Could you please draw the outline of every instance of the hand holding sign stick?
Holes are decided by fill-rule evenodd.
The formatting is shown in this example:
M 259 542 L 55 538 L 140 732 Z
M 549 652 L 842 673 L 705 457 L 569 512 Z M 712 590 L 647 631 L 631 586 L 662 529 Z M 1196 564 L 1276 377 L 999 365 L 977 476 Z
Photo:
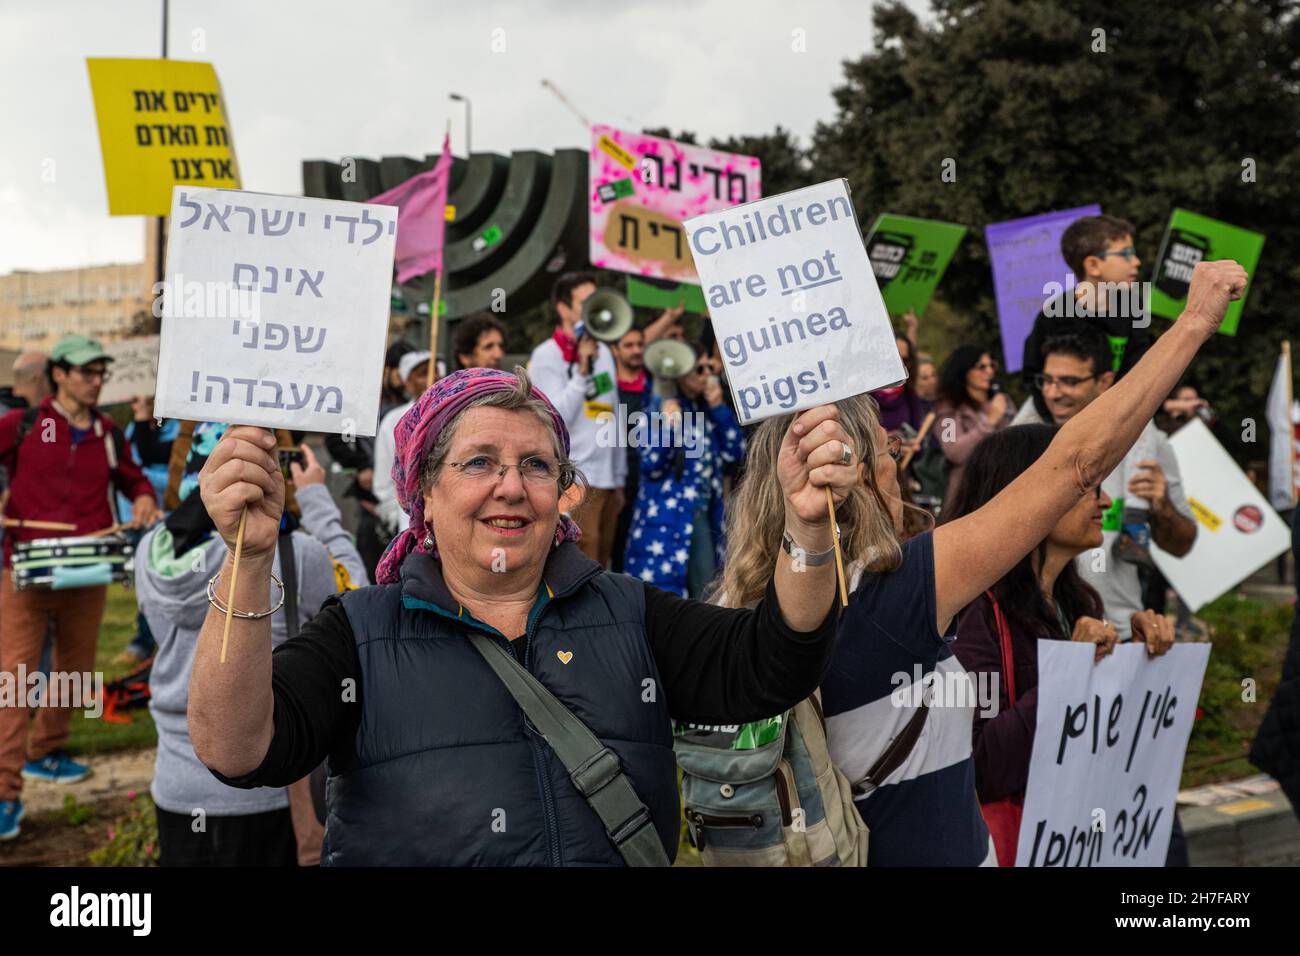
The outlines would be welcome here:
M 906 378 L 889 315 L 878 288 L 845 180 L 836 180 L 689 219 L 684 224 L 721 350 L 727 361 L 727 377 L 740 421 L 745 424 L 782 414 L 833 408 L 835 402 L 901 381 Z M 810 487 L 807 504 L 830 518 L 841 605 L 847 606 L 847 585 L 830 487 L 822 492 Z M 842 430 L 840 442 L 827 442 L 836 458 L 826 462 L 857 477 L 860 465 Z M 799 418 L 791 427 L 801 435 Z
M 276 550 L 285 497 L 285 484 L 275 452 L 276 438 L 273 432 L 252 426 L 236 426 L 229 429 L 211 452 L 199 475 L 199 493 L 218 533 L 226 543 L 232 555 L 228 587 L 223 604 L 218 597 L 215 605 L 224 615 L 220 661 L 224 665 L 228 656 L 229 637 L 234 608 L 241 603 L 240 617 L 254 610 L 262 617 L 261 608 L 247 608 L 248 594 L 241 596 L 239 590 L 240 573 L 247 551 L 251 549 L 254 559 L 255 585 L 265 578 L 255 575 L 262 566 L 268 570 Z M 208 593 L 211 601 L 215 595 L 215 577 Z

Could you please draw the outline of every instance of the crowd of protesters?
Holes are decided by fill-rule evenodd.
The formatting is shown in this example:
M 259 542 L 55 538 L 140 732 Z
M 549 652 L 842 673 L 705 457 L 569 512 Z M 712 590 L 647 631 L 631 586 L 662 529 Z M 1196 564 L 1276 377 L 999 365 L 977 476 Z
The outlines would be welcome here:
M 80 586 L 74 601 L 52 589 L 13 587 L 14 546 L 53 535 L 40 522 L 64 522 L 76 537 L 108 531 L 132 539 L 139 629 L 125 660 L 145 661 L 158 743 L 153 788 L 163 865 L 470 864 L 656 864 L 674 858 L 680 830 L 672 728 L 761 722 L 815 697 L 825 714 L 825 751 L 854 791 L 849 808 L 870 828 L 869 865 L 1009 865 L 1017 835 L 1000 808 L 1024 797 L 1035 726 L 1038 639 L 1091 642 L 1098 661 L 1129 639 L 1163 655 L 1175 641 L 1149 547 L 1186 555 L 1197 537 L 1175 456 L 1154 419 L 1209 418 L 1208 405 L 1179 379 L 1245 280 L 1235 262 L 1198 266 L 1183 317 L 1159 339 L 1134 329 L 1094 290 L 1137 279 L 1132 225 L 1097 215 L 1068 228 L 1061 248 L 1077 279 L 1072 303 L 1046 303 L 1026 345 L 1022 407 L 1001 390 L 994 348 L 960 343 L 939 363 L 918 350 L 918 318 L 909 312 L 896 339 L 907 380 L 862 396 L 741 429 L 710 328 L 691 340 L 679 306 L 607 343 L 583 331 L 583 305 L 599 286 L 587 273 L 559 275 L 550 296 L 554 333 L 532 349 L 525 370 L 506 362 L 512 331 L 492 313 L 456 323 L 446 370 L 432 353 L 400 341 L 387 349 L 375 438 L 330 435 L 315 449 L 296 433 L 154 419 L 151 401 L 137 398 L 125 433 L 96 404 L 112 360 L 97 341 L 70 335 L 49 354 L 19 355 L 0 428 L 5 484 L 4 572 L 0 579 L 0 671 L 92 671 L 107 585 Z M 20 834 L 23 777 L 74 783 L 92 771 L 66 751 L 71 706 L 0 709 L 0 840 Z M 556 738 L 582 740 L 563 719 L 542 741 L 509 673 L 529 673 L 616 758 L 587 789 Z M 997 676 L 996 712 L 897 705 L 892 674 Z M 645 349 L 659 340 L 678 339 L 694 358 L 676 377 L 653 375 Z M 832 550 L 840 542 L 851 601 L 838 612 Z M 912 748 L 880 780 L 871 778 L 901 738 Z M 235 529 L 242 528 L 241 574 L 231 591 Z M 1176 831 L 1169 862 L 1186 862 Z M 345 477 L 332 497 L 326 468 Z

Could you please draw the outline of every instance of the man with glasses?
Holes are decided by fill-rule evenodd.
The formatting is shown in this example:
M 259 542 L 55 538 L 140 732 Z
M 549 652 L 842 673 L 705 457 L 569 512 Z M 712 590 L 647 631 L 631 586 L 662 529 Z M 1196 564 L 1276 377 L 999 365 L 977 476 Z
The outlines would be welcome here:
M 17 701 L 0 701 L 0 840 L 16 837 L 23 812 L 20 796 L 24 777 L 71 784 L 89 775 L 90 767 L 74 762 L 63 748 L 68 735 L 73 702 L 52 699 L 54 680 L 28 734 L 27 675 L 38 673 L 49 620 L 54 620 L 54 674 L 93 673 L 97 640 L 106 598 L 105 585 L 80 587 L 63 592 L 15 589 L 10 568 L 14 543 L 38 538 L 86 535 L 118 524 L 112 505 L 114 489 L 132 500 L 131 526 L 146 527 L 159 517 L 153 486 L 131 456 L 120 428 L 95 407 L 112 360 L 97 340 L 73 334 L 56 343 L 45 368 L 53 393 L 33 409 L 12 411 L 0 419 L 0 462 L 11 476 L 6 518 L 69 523 L 75 530 L 61 533 L 21 526 L 10 528 L 5 536 L 0 587 L 0 678 L 19 690 Z
M 1100 485 L 1113 502 L 1103 517 L 1103 550 L 1082 554 L 1076 562 L 1080 573 L 1102 596 L 1107 619 L 1115 624 L 1121 639 L 1127 641 L 1141 624 L 1134 619 L 1149 612 L 1144 610 L 1142 573 L 1152 565 L 1145 546 L 1151 541 L 1178 558 L 1189 552 L 1196 538 L 1196 523 L 1183 491 L 1177 460 L 1166 435 L 1149 422 L 1124 460 Z M 1086 330 L 1049 339 L 1044 346 L 1044 371 L 1034 376 L 1054 423 L 1063 424 L 1107 390 L 1115 381 L 1108 344 L 1096 331 Z
M 1043 371 L 1043 344 L 1050 338 L 1086 327 L 1094 329 L 1105 336 L 1112 353 L 1107 366 L 1118 378 L 1131 368 L 1152 344 L 1145 298 L 1137 282 L 1141 263 L 1134 242 L 1134 227 L 1127 220 L 1107 215 L 1081 217 L 1070 225 L 1061 236 L 1061 254 L 1076 278 L 1074 287 L 1045 302 L 1024 345 L 1022 375 L 1040 419 L 1047 419 L 1050 413 L 1033 379 Z M 1016 425 L 1025 420 L 1017 417 Z

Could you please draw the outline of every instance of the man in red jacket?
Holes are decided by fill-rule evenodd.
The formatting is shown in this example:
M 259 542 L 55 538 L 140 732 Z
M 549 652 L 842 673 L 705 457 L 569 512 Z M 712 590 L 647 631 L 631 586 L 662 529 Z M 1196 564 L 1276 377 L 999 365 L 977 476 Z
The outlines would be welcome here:
M 113 525 L 112 490 L 120 491 L 133 501 L 132 526 L 147 526 L 159 518 L 153 486 L 133 459 L 115 423 L 95 407 L 111 360 L 96 340 L 83 336 L 66 336 L 53 349 L 46 369 L 54 394 L 44 399 L 33 413 L 18 409 L 0 418 L 0 464 L 8 471 L 10 487 L 5 517 L 69 523 L 76 527 L 69 535 L 84 535 Z M 12 551 L 16 542 L 52 536 L 50 531 L 18 526 L 6 530 L 0 581 L 0 681 L 8 682 L 13 692 L 0 700 L 0 840 L 16 837 L 23 812 L 20 797 L 24 777 L 67 783 L 87 777 L 90 767 L 72 761 L 63 749 L 69 730 L 73 702 L 49 699 L 39 709 L 28 741 L 28 684 L 19 677 L 38 673 L 49 620 L 54 619 L 53 673 L 64 674 L 93 672 L 98 634 L 106 599 L 106 586 L 89 586 L 61 592 L 33 589 L 16 591 L 11 576 Z M 53 683 L 45 696 L 53 697 Z

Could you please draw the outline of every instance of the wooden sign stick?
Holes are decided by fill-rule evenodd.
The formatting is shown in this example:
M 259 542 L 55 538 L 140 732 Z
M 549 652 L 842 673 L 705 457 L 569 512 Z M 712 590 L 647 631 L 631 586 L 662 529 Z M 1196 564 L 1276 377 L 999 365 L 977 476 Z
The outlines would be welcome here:
M 836 519 L 833 495 L 830 486 L 825 487 L 828 510 L 830 517 L 836 566 L 838 578 L 838 585 L 841 607 L 847 607 L 847 590 L 843 564 L 838 525 Z
M 232 618 L 233 606 L 236 590 L 237 579 L 242 551 L 242 546 L 248 510 L 247 504 L 242 512 L 237 532 L 231 577 L 224 624 L 220 660 L 222 664 L 226 663 L 228 639 Z
M 925 438 L 935 419 L 935 413 L 932 411 L 927 414 L 917 435 L 915 440 L 918 446 Z M 900 463 L 900 471 L 905 470 L 908 466 L 914 455 L 914 451 L 910 448 Z

